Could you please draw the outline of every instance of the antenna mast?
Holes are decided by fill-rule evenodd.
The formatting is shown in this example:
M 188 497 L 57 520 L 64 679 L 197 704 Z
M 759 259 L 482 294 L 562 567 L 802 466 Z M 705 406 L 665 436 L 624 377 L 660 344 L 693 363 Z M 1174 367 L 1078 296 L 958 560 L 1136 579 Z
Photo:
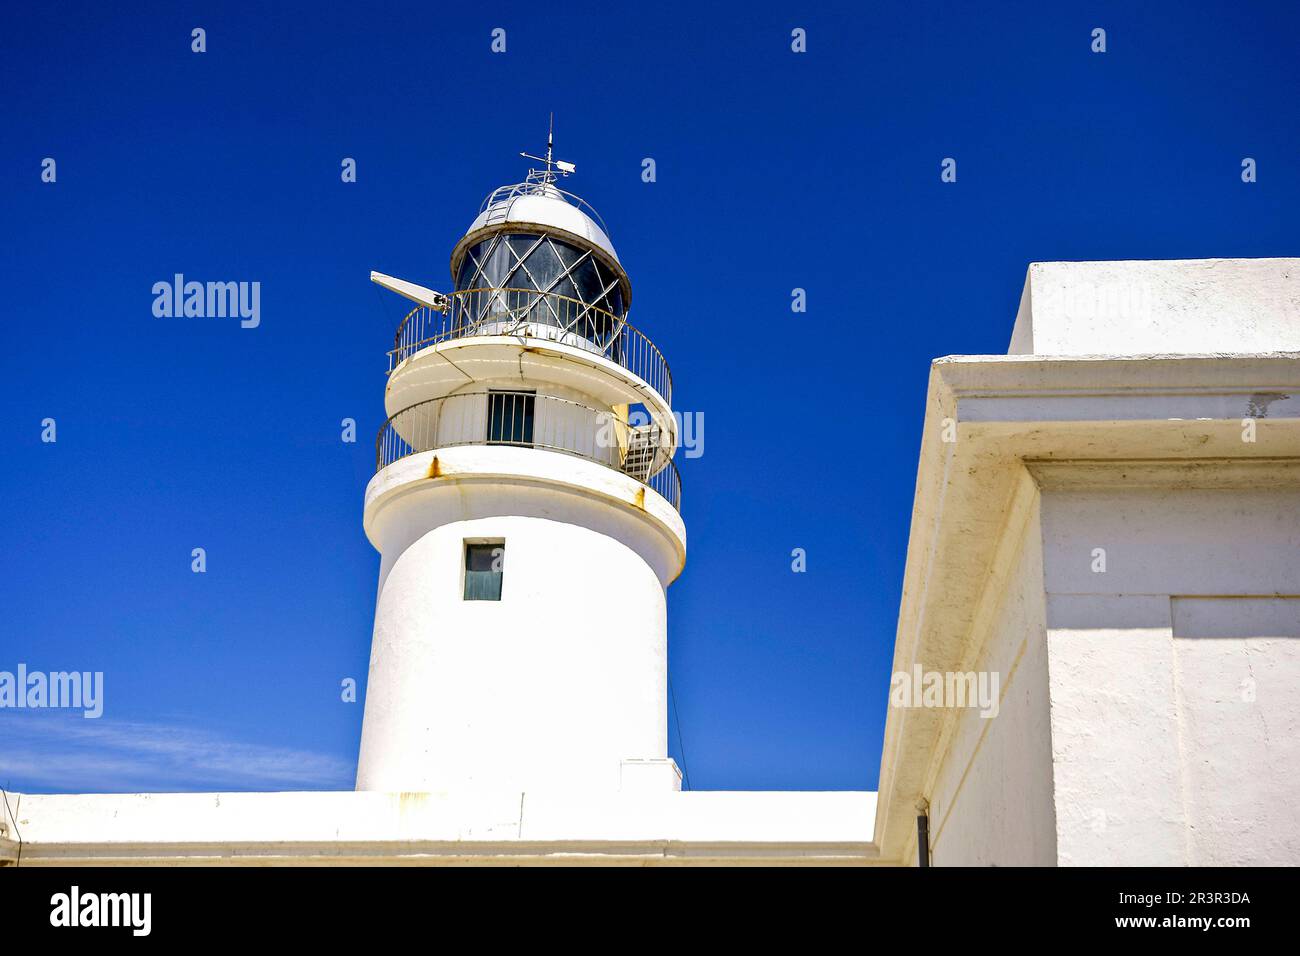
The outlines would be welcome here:
M 547 173 L 551 174 L 553 150 L 553 110 L 549 115 L 548 135 L 547 154 L 546 152 Z
M 568 176 L 576 171 L 576 165 L 564 161 L 554 160 L 553 155 L 553 111 L 550 115 L 546 153 L 545 157 L 535 156 L 526 152 L 519 152 L 521 157 L 545 163 L 545 167 L 543 171 L 529 170 L 529 181 L 539 181 L 547 185 L 555 184 L 557 177 L 557 170 L 559 176 Z

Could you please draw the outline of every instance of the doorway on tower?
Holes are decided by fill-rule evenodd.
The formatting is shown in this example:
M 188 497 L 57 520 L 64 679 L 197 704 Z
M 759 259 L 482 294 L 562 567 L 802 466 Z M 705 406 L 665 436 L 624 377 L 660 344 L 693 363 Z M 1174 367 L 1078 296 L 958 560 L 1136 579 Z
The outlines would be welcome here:
M 533 390 L 488 390 L 487 440 L 488 444 L 502 444 L 532 447 L 534 440 L 534 419 L 536 396 Z

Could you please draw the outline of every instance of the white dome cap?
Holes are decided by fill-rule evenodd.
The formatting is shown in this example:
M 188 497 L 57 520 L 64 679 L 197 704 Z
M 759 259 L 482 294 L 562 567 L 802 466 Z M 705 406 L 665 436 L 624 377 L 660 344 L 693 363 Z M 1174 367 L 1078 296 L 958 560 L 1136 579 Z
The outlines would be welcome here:
M 579 245 L 597 250 L 624 278 L 624 286 L 630 285 L 603 222 L 596 211 L 579 197 L 561 190 L 551 183 L 532 181 L 497 189 L 487 197 L 480 212 L 453 251 L 451 259 L 452 276 L 456 275 L 467 248 L 491 234 L 509 230 L 514 226 L 532 226 L 551 233 L 576 239 Z

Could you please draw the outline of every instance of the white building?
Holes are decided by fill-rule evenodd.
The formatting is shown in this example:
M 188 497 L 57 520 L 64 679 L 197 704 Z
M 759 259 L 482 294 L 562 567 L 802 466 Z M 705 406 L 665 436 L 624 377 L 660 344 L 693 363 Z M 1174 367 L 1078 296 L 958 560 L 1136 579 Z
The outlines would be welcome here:
M 1300 693 L 1300 371 L 1300 260 L 1037 263 L 1030 268 L 1008 355 L 948 357 L 933 364 L 893 670 L 998 672 L 1001 696 L 998 717 L 984 720 L 973 710 L 891 709 L 886 730 L 874 844 L 885 859 L 915 858 L 917 803 L 928 802 L 930 840 L 935 864 L 1227 864 L 1300 862 Z
M 895 655 L 895 673 L 997 674 L 996 717 L 972 707 L 890 707 L 877 793 L 684 793 L 666 741 L 666 590 L 685 564 L 670 373 L 657 348 L 627 321 L 632 285 L 598 216 L 558 186 L 548 152 L 546 169 L 492 194 L 452 254 L 453 291 L 446 295 L 376 273 L 375 280 L 415 302 L 394 343 L 375 476 L 366 491 L 364 529 L 382 557 L 356 793 L 11 795 L 0 828 L 0 863 L 450 862 L 569 863 L 1072 864 L 1297 862 L 1300 826 L 1293 794 L 1300 779 L 1300 428 L 1300 281 L 1295 260 L 1034 264 L 1006 356 L 947 357 L 933 364 Z

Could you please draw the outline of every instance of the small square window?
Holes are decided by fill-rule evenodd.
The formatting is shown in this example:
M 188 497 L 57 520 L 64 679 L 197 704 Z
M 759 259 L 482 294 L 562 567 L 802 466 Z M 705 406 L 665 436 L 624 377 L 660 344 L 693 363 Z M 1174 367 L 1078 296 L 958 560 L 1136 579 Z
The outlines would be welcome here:
M 501 601 L 504 557 L 504 541 L 485 543 L 472 543 L 467 541 L 465 545 L 464 600 L 478 600 Z
M 535 397 L 534 393 L 518 391 L 488 391 L 488 430 L 487 439 L 489 444 L 511 444 L 531 447 L 533 442 Z

